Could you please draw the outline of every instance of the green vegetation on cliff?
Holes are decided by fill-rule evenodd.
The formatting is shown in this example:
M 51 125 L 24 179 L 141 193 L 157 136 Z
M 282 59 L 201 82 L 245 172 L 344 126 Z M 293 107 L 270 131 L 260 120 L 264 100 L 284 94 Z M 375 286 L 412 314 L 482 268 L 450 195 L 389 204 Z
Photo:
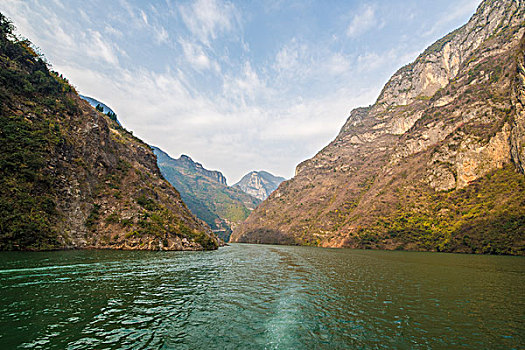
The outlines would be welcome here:
M 486 254 L 502 254 L 525 255 L 525 195 L 525 177 L 516 171 L 514 166 L 510 165 L 500 169 L 495 170 L 462 189 L 445 192 L 418 192 L 413 188 L 407 187 L 401 188 L 397 187 L 393 190 L 399 194 L 399 200 L 394 204 L 397 208 L 393 215 L 381 217 L 374 223 L 364 228 L 360 228 L 346 243 L 365 248 L 372 248 L 384 245 L 393 245 L 398 249 L 412 249 L 451 252 L 462 252 Z
M 28 40 L 21 40 L 14 35 L 14 26 L 0 13 L 0 250 L 32 250 L 76 248 L 153 249 L 216 249 L 219 243 L 207 226 L 193 217 L 174 188 L 161 177 L 152 149 L 119 125 L 113 115 L 106 115 L 96 110 L 80 98 L 64 78 L 49 69 L 43 58 L 36 53 Z
M 13 25 L 0 13 L 0 101 L 0 142 L 2 149 L 0 155 L 0 250 L 22 247 L 33 249 L 56 247 L 56 200 L 54 195 L 53 178 L 46 169 L 47 159 L 50 153 L 60 144 L 64 142 L 61 136 L 59 125 L 49 117 L 50 108 L 59 113 L 67 113 L 76 110 L 74 103 L 64 93 L 72 90 L 66 81 L 49 70 L 44 60 L 35 53 L 28 40 L 17 40 L 13 33 Z M 34 108 L 26 115 L 21 115 L 12 111 L 8 106 L 30 100 Z

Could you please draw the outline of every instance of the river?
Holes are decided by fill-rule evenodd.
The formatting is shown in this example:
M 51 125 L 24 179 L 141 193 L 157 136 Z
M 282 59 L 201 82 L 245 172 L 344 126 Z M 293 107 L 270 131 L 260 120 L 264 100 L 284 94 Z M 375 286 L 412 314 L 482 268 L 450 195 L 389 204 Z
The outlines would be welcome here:
M 217 251 L 199 252 L 100 251 L 0 252 L 0 348 L 63 349 L 361 349 L 390 348 L 405 349 L 450 348 L 480 349 L 489 348 L 525 348 L 525 257 L 488 256 L 392 251 L 376 251 L 259 245 L 232 244 Z

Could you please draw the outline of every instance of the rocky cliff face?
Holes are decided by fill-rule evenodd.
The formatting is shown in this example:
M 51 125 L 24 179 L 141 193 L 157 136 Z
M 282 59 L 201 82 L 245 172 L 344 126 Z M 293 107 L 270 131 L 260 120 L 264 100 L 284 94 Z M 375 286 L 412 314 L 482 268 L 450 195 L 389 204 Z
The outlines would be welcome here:
M 244 176 L 239 182 L 233 186 L 240 189 L 244 192 L 261 200 L 265 200 L 285 179 L 282 177 L 275 176 L 265 171 L 252 171 Z
M 323 246 L 429 250 L 488 253 L 525 254 L 525 186 L 523 173 L 524 155 L 524 33 L 525 5 L 523 1 L 505 0 L 485 0 L 467 24 L 432 45 L 412 63 L 400 69 L 388 82 L 374 105 L 354 110 L 336 138 L 314 157 L 298 165 L 293 179 L 284 183 L 234 232 L 233 240 L 243 242 L 310 244 Z
M 182 198 L 193 214 L 206 222 L 221 239 L 228 241 L 233 228 L 246 219 L 251 212 L 260 202 L 257 198 L 251 196 L 234 187 L 227 186 L 226 179 L 221 172 L 207 170 L 200 164 L 193 161 L 190 157 L 183 155 L 178 159 L 174 159 L 160 149 L 154 147 L 154 151 L 157 156 L 157 163 L 163 175 L 181 194 Z
M 29 42 L 17 40 L 12 33 L 12 25 L 0 14 L 0 94 L 2 103 L 0 109 L 0 234 L 0 250 L 27 249 L 33 250 L 48 249 L 81 248 L 198 250 L 217 248 L 219 243 L 206 224 L 192 216 L 178 193 L 162 176 L 156 164 L 156 159 L 151 148 L 104 114 L 97 111 L 79 97 L 65 79 L 50 71 L 43 61 L 31 48 Z
M 174 159 L 170 158 L 173 163 L 178 165 L 182 169 L 186 169 L 185 171 L 192 175 L 197 174 L 203 176 L 221 184 L 227 186 L 227 180 L 221 172 L 217 171 L 208 170 L 203 167 L 202 164 L 193 161 L 189 156 L 185 155 L 181 155 L 180 159 Z M 163 154 L 162 157 L 170 157 L 159 149 L 156 149 L 159 151 L 158 154 Z

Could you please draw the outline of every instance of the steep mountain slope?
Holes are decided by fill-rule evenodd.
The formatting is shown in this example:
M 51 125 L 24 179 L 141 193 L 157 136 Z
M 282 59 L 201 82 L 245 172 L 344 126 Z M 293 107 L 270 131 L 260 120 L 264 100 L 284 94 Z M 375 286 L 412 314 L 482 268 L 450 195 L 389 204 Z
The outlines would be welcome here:
M 412 63 L 400 69 L 388 82 L 374 105 L 353 110 L 336 139 L 312 158 L 298 165 L 293 179 L 282 184 L 233 234 L 232 240 L 242 242 L 309 244 L 336 247 L 356 247 L 490 253 L 525 254 L 525 179 L 523 172 L 525 161 L 525 135 L 524 2 L 511 0 L 484 0 L 468 23 L 432 45 Z
M 260 201 L 236 188 L 227 186 L 226 179 L 221 172 L 207 170 L 199 163 L 194 162 L 190 157 L 183 155 L 178 159 L 174 159 L 160 149 L 153 147 L 155 153 L 157 157 L 157 163 L 163 175 L 180 193 L 184 201 L 193 214 L 207 223 L 217 235 L 225 241 L 229 240 L 233 227 L 245 220 L 253 209 L 258 205 Z
M 50 71 L 42 59 L 32 50 L 28 41 L 20 41 L 12 34 L 13 26 L 0 13 L 0 143 L 0 250 L 24 249 L 29 250 L 77 248 L 152 249 L 190 250 L 218 248 L 218 240 L 206 225 L 192 216 L 177 192 L 161 175 L 151 148 L 79 97 L 65 79 Z
M 286 178 L 275 176 L 265 171 L 252 171 L 244 176 L 239 182 L 233 186 L 240 189 L 244 192 L 249 194 L 261 200 L 265 200 Z

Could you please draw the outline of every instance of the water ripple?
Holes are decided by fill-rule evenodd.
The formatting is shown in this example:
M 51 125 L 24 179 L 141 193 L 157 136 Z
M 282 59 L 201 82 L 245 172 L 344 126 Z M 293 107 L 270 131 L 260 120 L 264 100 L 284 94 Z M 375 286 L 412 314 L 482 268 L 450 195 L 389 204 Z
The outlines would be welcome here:
M 460 255 L 325 249 L 315 248 L 244 245 L 233 245 L 214 252 L 134 252 L 98 251 L 0 254 L 0 348 L 61 349 L 190 349 L 217 348 L 230 349 L 417 348 L 523 348 L 525 329 L 525 259 L 513 257 L 484 257 Z

